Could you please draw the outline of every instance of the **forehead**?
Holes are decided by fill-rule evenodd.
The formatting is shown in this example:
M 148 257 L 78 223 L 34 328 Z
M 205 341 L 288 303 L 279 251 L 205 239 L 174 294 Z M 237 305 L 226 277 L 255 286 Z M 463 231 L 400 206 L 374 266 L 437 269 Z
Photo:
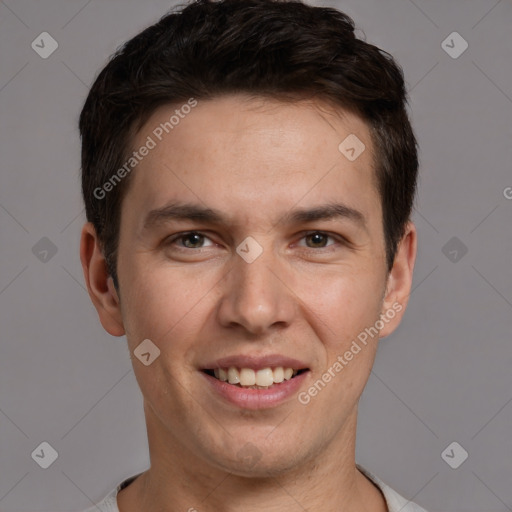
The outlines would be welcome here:
M 206 203 L 211 207 L 221 209 L 229 204 L 232 210 L 247 215 L 249 210 L 272 212 L 302 202 L 337 201 L 342 195 L 345 200 L 364 209 L 379 201 L 375 185 L 373 163 L 373 147 L 369 130 L 365 122 L 355 114 L 318 101 L 283 102 L 278 100 L 240 95 L 231 95 L 204 101 L 199 99 L 192 108 L 192 102 L 161 106 L 148 120 L 134 138 L 132 148 L 136 150 L 144 145 L 151 146 L 134 171 L 127 197 L 135 206 L 148 209 L 162 205 L 174 197 Z

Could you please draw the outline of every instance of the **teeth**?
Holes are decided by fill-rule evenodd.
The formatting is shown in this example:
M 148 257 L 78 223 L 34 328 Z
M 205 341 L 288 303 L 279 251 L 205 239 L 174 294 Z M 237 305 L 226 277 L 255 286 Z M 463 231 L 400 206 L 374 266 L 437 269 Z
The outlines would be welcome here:
M 251 386 L 256 384 L 256 375 L 253 369 L 242 368 L 239 373 L 240 377 L 240 384 L 243 386 Z
M 227 372 L 228 378 L 228 382 L 231 384 L 236 384 L 240 383 L 240 375 L 238 370 L 234 367 L 230 367 Z
M 274 383 L 280 383 L 284 381 L 284 371 L 282 367 L 278 367 L 273 370 L 273 379 Z
M 215 377 L 221 381 L 231 384 L 255 389 L 271 387 L 274 384 L 279 384 L 286 380 L 290 380 L 293 376 L 297 375 L 298 371 L 290 368 L 277 367 L 273 369 L 269 367 L 255 371 L 249 368 L 243 368 L 239 369 L 235 367 L 229 367 L 227 370 L 222 368 L 213 369 Z
M 263 386 L 267 387 L 272 385 L 274 382 L 274 378 L 273 373 L 271 368 L 266 368 L 264 369 L 258 370 L 255 376 L 255 384 L 259 386 Z

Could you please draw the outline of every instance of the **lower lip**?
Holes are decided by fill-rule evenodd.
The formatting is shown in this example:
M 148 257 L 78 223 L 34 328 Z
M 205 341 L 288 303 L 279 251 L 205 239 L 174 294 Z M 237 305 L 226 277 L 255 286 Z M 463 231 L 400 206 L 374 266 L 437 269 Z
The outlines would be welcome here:
M 251 389 L 229 384 L 209 375 L 204 372 L 200 372 L 207 380 L 214 391 L 220 395 L 223 399 L 240 408 L 256 410 L 276 407 L 294 395 L 295 395 L 309 373 L 308 370 L 288 380 L 265 389 Z

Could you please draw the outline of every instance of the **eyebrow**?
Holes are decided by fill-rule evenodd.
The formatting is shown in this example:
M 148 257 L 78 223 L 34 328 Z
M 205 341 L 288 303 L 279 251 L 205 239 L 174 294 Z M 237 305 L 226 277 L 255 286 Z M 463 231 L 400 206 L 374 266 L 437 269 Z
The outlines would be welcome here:
M 146 216 L 143 225 L 144 230 L 150 230 L 168 222 L 174 220 L 185 220 L 201 222 L 217 225 L 226 225 L 230 223 L 228 218 L 218 210 L 190 203 L 181 203 L 171 202 L 162 207 L 150 211 Z M 356 209 L 340 203 L 329 203 L 324 205 L 308 208 L 300 208 L 292 210 L 284 214 L 279 222 L 287 224 L 309 223 L 317 221 L 326 220 L 346 219 L 355 223 L 366 229 L 366 219 L 362 212 Z
M 362 212 L 356 209 L 340 203 L 329 203 L 317 207 L 292 210 L 283 216 L 282 222 L 289 223 L 306 223 L 324 220 L 346 219 L 358 224 L 362 227 L 366 228 L 366 219 Z

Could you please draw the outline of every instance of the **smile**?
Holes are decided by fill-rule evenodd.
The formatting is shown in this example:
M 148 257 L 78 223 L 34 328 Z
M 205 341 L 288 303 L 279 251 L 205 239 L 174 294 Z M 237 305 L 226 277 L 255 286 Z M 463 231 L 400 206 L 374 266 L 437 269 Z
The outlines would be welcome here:
M 208 370 L 204 370 L 204 372 L 220 381 L 236 386 L 251 389 L 266 389 L 276 384 L 280 384 L 293 378 L 308 369 L 296 369 L 289 367 L 278 366 L 273 368 L 267 367 L 259 369 L 245 368 L 239 368 L 231 366 L 224 368 L 217 368 Z

